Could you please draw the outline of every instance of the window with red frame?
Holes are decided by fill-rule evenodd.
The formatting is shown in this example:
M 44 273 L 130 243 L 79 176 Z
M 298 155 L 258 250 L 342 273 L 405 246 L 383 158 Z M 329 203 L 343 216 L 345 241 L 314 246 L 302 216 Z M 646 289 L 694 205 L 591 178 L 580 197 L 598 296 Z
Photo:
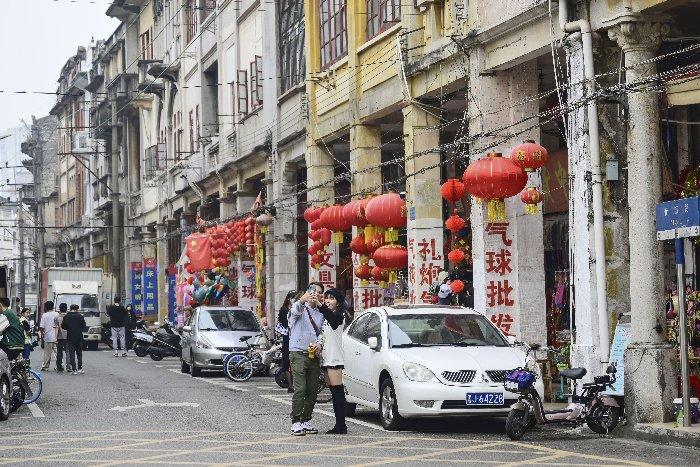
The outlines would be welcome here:
M 400 0 L 366 0 L 367 18 L 367 40 L 375 36 L 388 29 L 401 20 L 401 7 Z
M 319 0 L 319 9 L 321 40 L 321 67 L 324 68 L 335 62 L 347 54 L 347 17 L 346 10 L 347 0 Z
M 185 12 L 185 43 L 189 43 L 195 36 L 197 32 L 198 21 L 197 10 L 198 12 L 197 0 L 186 0 L 184 12 Z

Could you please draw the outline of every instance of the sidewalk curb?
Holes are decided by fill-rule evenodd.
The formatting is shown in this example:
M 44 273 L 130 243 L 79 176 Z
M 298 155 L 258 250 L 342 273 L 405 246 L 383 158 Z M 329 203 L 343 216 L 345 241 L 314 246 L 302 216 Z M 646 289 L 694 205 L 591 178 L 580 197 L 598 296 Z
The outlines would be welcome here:
M 652 424 L 638 423 L 626 430 L 624 434 L 628 437 L 657 444 L 672 445 L 690 448 L 700 449 L 700 432 L 694 432 L 686 431 L 681 428 L 666 427 L 661 424 Z

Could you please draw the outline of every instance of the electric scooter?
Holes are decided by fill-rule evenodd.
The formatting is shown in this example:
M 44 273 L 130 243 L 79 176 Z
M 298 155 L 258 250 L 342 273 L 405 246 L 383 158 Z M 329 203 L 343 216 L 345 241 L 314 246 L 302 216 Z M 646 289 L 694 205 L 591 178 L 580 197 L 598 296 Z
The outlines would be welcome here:
M 510 439 L 515 440 L 521 439 L 526 430 L 538 424 L 551 424 L 555 423 L 579 426 L 585 422 L 592 431 L 605 435 L 616 427 L 622 414 L 622 409 L 614 397 L 602 393 L 613 385 L 615 381 L 616 365 L 612 364 L 607 367 L 606 375 L 594 377 L 594 382 L 583 384 L 581 394 L 577 394 L 577 381 L 584 377 L 588 371 L 584 368 L 572 368 L 560 371 L 560 376 L 573 381 L 573 391 L 569 405 L 563 410 L 545 410 L 541 397 L 533 387 L 537 376 L 531 368 L 519 368 L 509 373 L 504 384 L 507 391 L 520 394 L 518 401 L 512 405 L 506 421 L 506 432 Z M 532 350 L 554 351 L 553 349 L 543 348 L 538 345 L 533 345 L 528 348 L 527 355 Z

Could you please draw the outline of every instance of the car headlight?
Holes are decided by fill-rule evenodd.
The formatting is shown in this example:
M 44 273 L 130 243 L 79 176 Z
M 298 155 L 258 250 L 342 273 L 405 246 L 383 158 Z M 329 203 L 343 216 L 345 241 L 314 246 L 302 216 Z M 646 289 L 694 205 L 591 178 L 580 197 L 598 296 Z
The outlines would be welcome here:
M 90 327 L 87 332 L 89 333 L 87 334 L 97 334 L 101 333 L 101 327 Z
M 408 379 L 412 381 L 420 382 L 435 381 L 439 381 L 431 370 L 422 365 L 414 363 L 404 363 L 402 367 L 405 374 Z
M 198 348 L 207 349 L 211 349 L 212 347 L 211 343 L 210 343 L 203 337 L 198 337 L 198 338 L 195 343 L 196 347 Z

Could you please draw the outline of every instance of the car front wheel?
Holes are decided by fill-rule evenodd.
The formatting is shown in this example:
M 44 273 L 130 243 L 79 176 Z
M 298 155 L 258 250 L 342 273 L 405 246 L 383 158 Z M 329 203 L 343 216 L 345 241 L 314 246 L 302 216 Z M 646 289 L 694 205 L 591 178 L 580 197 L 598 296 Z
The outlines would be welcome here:
M 400 429 L 404 421 L 403 417 L 399 414 L 396 396 L 392 380 L 389 377 L 382 382 L 380 389 L 380 405 L 379 409 L 381 422 L 385 430 L 394 431 Z
M 200 377 L 201 375 L 202 370 L 200 368 L 196 367 L 195 363 L 194 352 L 191 351 L 190 373 L 192 377 Z

